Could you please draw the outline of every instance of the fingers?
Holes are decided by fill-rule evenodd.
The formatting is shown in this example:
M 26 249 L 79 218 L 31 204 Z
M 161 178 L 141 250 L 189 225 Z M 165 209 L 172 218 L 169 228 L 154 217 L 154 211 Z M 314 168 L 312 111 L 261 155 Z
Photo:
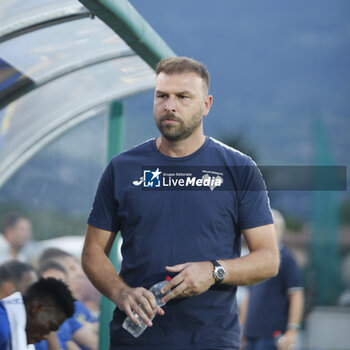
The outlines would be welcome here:
M 162 288 L 161 292 L 164 294 L 168 292 L 171 289 L 175 287 L 180 284 L 183 280 L 183 277 L 182 277 L 178 275 L 174 277 L 173 277 L 171 281 L 165 286 Z M 189 264 L 187 263 L 185 264 L 180 264 L 172 266 L 166 266 L 165 269 L 169 272 L 170 272 L 174 273 L 183 271 Z
M 171 267 L 165 267 L 170 272 L 179 272 L 166 286 L 162 288 L 162 293 L 167 293 L 169 290 L 169 293 L 165 295 L 161 300 L 165 303 L 174 298 L 185 297 L 192 295 L 192 291 L 194 288 L 192 281 L 191 272 L 188 268 L 192 264 L 189 263 L 185 264 L 176 265 Z
M 162 317 L 165 313 L 164 310 L 160 307 L 158 307 L 157 310 L 157 314 L 161 315 Z
M 141 288 L 127 288 L 120 297 L 118 304 L 118 307 L 124 311 L 127 315 L 135 324 L 139 325 L 141 320 L 148 326 L 153 326 L 151 321 L 154 317 L 156 313 L 162 314 L 163 310 L 159 311 L 153 294 L 146 289 L 139 287 Z
M 212 263 L 205 261 L 203 262 L 194 262 L 182 264 L 171 266 L 167 266 L 166 270 L 170 272 L 178 272 L 178 273 L 166 286 L 162 288 L 162 293 L 170 292 L 164 296 L 161 300 L 165 303 L 174 298 L 185 297 L 201 294 L 210 288 L 212 284 Z
M 184 264 L 180 264 L 172 266 L 167 266 L 165 267 L 167 271 L 172 272 L 179 272 L 183 270 L 188 264 L 188 263 Z

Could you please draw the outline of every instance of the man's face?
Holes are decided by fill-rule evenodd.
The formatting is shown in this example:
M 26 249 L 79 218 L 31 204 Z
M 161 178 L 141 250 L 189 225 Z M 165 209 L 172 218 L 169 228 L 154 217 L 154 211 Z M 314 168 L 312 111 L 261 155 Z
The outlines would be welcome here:
M 84 274 L 81 265 L 75 258 L 69 256 L 56 259 L 56 261 L 62 265 L 66 271 L 67 273 L 67 277 L 65 281 L 68 285 L 72 293 L 75 298 L 79 299 L 79 295 L 80 291 L 83 281 Z
M 163 137 L 170 141 L 176 141 L 185 139 L 192 135 L 196 131 L 201 130 L 203 116 L 208 114 L 211 106 L 212 97 L 207 95 L 202 78 L 192 71 L 187 73 L 175 74 L 169 75 L 161 73 L 157 76 L 154 100 L 154 118 L 157 126 Z
M 39 342 L 47 337 L 49 333 L 53 331 L 57 331 L 61 324 L 65 321 L 66 317 L 64 313 L 59 311 L 53 307 L 44 306 L 34 301 L 30 307 L 29 312 L 27 312 L 27 317 L 26 332 L 28 345 Z
M 28 241 L 32 236 L 32 227 L 30 221 L 24 218 L 20 218 L 14 226 L 8 229 L 6 236 L 12 246 L 13 246 L 17 249 L 21 249 Z

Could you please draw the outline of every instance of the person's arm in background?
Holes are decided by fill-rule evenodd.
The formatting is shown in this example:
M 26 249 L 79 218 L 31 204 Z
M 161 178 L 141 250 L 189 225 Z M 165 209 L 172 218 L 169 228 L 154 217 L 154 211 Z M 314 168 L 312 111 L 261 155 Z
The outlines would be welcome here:
M 289 350 L 296 345 L 298 337 L 299 328 L 302 320 L 304 304 L 304 293 L 303 289 L 298 289 L 294 290 L 288 291 L 289 306 L 288 311 L 288 318 L 287 329 L 283 336 L 282 340 L 277 343 L 278 350 Z
M 62 348 L 58 339 L 57 334 L 56 332 L 50 332 L 46 339 L 47 343 L 48 350 L 62 350 Z
M 240 304 L 238 309 L 242 332 L 241 330 L 241 350 L 244 350 L 245 345 L 244 330 L 246 320 L 248 311 L 249 299 L 249 295 L 250 295 L 249 291 L 248 291 Z
M 97 350 L 98 348 L 98 337 L 96 333 L 89 327 L 84 325 L 75 332 L 74 332 L 72 337 L 75 342 L 79 345 L 80 345 L 84 346 L 90 350 Z
M 34 346 L 36 350 L 63 350 L 60 343 L 59 339 L 56 332 L 54 331 L 53 331 L 49 333 L 46 339 L 38 343 L 35 343 Z M 1 350 L 1 346 L 0 348 Z
M 66 342 L 66 346 L 67 350 L 81 350 L 81 349 L 74 341 L 70 340 Z

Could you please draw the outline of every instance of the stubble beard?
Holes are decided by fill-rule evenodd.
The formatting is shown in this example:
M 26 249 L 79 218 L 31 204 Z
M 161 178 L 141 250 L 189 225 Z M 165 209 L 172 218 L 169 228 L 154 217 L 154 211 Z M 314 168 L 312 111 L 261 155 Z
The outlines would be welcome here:
M 181 119 L 177 117 L 172 113 L 168 113 L 160 117 L 160 118 L 156 123 L 158 129 L 164 138 L 170 141 L 178 141 L 186 139 L 193 134 L 196 129 L 201 125 L 203 112 L 202 109 L 192 116 L 192 117 L 187 124 Z M 162 122 L 167 119 L 172 119 L 178 122 L 176 124 L 166 125 L 162 124 Z

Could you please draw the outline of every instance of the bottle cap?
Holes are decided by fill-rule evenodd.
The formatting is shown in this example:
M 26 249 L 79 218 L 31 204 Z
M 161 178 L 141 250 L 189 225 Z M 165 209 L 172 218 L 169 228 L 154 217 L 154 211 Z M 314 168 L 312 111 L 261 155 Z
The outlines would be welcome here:
M 172 278 L 169 276 L 167 276 L 166 278 L 166 282 L 167 280 L 169 282 Z
M 275 338 L 279 338 L 277 337 L 281 336 L 282 332 L 281 334 L 281 331 L 277 330 L 275 331 L 274 331 L 272 335 L 274 339 Z

